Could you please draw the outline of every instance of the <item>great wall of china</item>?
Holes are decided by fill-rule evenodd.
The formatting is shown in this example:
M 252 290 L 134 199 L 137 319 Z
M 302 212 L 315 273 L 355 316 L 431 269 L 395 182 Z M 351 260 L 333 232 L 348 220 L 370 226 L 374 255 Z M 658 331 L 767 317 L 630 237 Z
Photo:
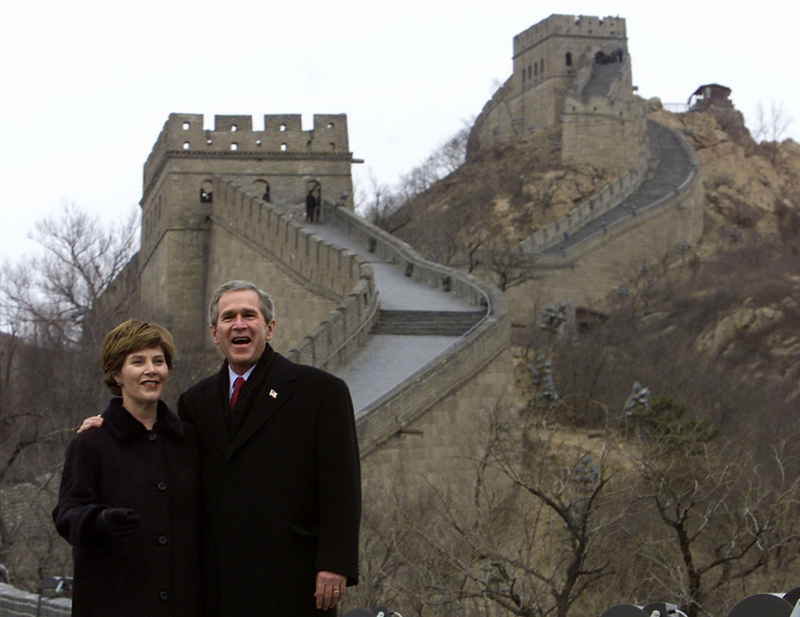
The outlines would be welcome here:
M 457 337 L 445 349 L 356 412 L 365 482 L 402 469 L 435 482 L 445 481 L 478 446 L 484 410 L 502 400 L 513 405 L 511 323 L 532 323 L 533 310 L 561 300 L 586 305 L 606 295 L 632 267 L 658 259 L 678 246 L 696 243 L 702 230 L 702 187 L 694 154 L 680 134 L 646 119 L 643 102 L 633 94 L 624 19 L 554 15 L 514 37 L 514 73 L 479 115 L 469 141 L 472 152 L 537 129 L 562 125 L 562 160 L 567 163 L 590 162 L 618 172 L 618 179 L 553 225 L 534 234 L 518 248 L 535 256 L 540 277 L 505 294 L 472 276 L 425 261 L 412 248 L 355 215 L 346 115 L 316 115 L 312 131 L 302 131 L 299 115 L 264 116 L 264 131 L 253 131 L 250 116 L 216 116 L 214 130 L 204 129 L 202 115 L 171 114 L 144 166 L 141 250 L 116 285 L 113 293 L 136 300 L 142 316 L 167 325 L 182 344 L 183 366 L 190 365 L 193 379 L 215 370 L 221 358 L 206 333 L 205 305 L 216 286 L 234 277 L 251 280 L 272 293 L 280 327 L 273 346 L 292 359 L 336 371 L 350 364 L 366 345 L 380 319 L 381 291 L 376 281 L 377 268 L 390 267 L 400 276 L 458 299 L 482 314 L 480 320 Z M 311 188 L 320 188 L 323 200 L 322 227 L 329 227 L 362 249 L 346 248 L 321 237 L 321 231 L 298 220 L 297 207 Z M 0 588 L 0 614 L 29 614 L 30 599 Z M 41 615 L 67 615 L 62 602 L 44 601 Z

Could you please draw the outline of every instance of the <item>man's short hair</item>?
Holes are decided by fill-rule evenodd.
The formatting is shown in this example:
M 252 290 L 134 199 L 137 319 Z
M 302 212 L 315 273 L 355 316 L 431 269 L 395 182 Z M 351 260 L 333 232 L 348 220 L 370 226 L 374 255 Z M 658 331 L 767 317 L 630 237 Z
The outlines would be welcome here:
M 161 347 L 168 368 L 172 369 L 175 350 L 172 336 L 164 327 L 134 319 L 130 319 L 120 324 L 107 334 L 104 341 L 100 362 L 103 373 L 103 382 L 115 396 L 121 396 L 122 392 L 115 375 L 120 372 L 128 355 L 145 349 Z
M 217 288 L 213 295 L 209 304 L 209 323 L 211 327 L 216 327 L 218 318 L 218 303 L 220 299 L 225 293 L 237 291 L 255 291 L 259 297 L 260 307 L 261 312 L 268 325 L 275 317 L 275 311 L 273 302 L 271 298 L 267 293 L 248 281 L 238 280 L 234 280 L 226 283 Z

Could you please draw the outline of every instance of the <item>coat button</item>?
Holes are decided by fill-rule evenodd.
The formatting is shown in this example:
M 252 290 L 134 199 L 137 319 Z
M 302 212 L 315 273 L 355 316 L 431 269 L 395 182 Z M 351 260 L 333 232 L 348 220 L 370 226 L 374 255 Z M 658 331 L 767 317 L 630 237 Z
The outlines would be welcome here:
M 157 486 L 157 488 L 161 491 L 165 491 L 167 487 L 166 483 L 164 482 L 159 482 Z
M 160 536 L 158 539 L 158 541 L 161 545 L 165 545 L 168 541 L 168 538 L 165 536 Z
M 156 434 L 151 432 L 148 437 L 150 441 L 154 441 L 157 439 L 157 435 Z
M 169 596 L 167 591 L 161 591 L 159 594 L 159 598 L 162 600 L 167 600 Z

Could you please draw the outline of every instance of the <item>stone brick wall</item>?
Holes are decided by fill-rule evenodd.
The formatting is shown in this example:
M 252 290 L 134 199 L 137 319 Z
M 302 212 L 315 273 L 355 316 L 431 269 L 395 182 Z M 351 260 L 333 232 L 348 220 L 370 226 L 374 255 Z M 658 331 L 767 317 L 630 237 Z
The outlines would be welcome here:
M 0 582 L 0 615 L 4 617 L 23 617 L 28 616 L 51 617 L 69 617 L 71 613 L 71 600 L 67 598 L 52 598 L 44 597 L 40 599 L 38 595 L 20 590 Z
M 703 226 L 703 203 L 704 195 L 702 182 L 696 166 L 688 178 L 668 196 L 620 220 L 613 225 L 560 254 L 538 255 L 536 259 L 537 279 L 506 291 L 512 321 L 516 326 L 536 322 L 538 314 L 545 306 L 562 301 L 570 301 L 574 304 L 590 304 L 608 295 L 615 286 L 627 283 L 643 264 L 654 263 L 665 255 L 678 249 L 679 243 L 685 242 L 692 244 L 699 240 Z M 694 153 L 688 150 L 695 161 Z
M 580 204 L 565 216 L 550 225 L 539 230 L 520 244 L 523 251 L 530 253 L 536 253 L 544 251 L 561 243 L 565 234 L 571 234 L 580 229 L 587 223 L 620 204 L 640 186 L 649 168 L 650 160 L 650 151 L 644 147 L 639 150 L 637 163 L 634 168 L 618 177 L 599 192 Z
M 643 103 L 640 99 L 592 96 L 585 102 L 570 95 L 566 97 L 564 104 L 562 138 L 562 163 L 566 165 L 591 165 L 621 174 L 635 168 L 640 160 L 642 149 L 646 142 L 646 123 Z
M 219 285 L 234 278 L 251 280 L 272 294 L 276 309 L 276 334 L 273 340 L 275 349 L 295 360 L 332 369 L 336 365 L 325 363 L 346 359 L 337 355 L 338 347 L 364 325 L 374 312 L 377 300 L 371 266 L 350 251 L 330 244 L 307 230 L 288 216 L 227 180 L 215 176 L 213 184 L 215 197 L 211 217 L 211 234 L 207 296 Z
M 412 492 L 417 484 L 432 486 L 446 492 L 447 487 L 462 483 L 473 468 L 467 463 L 482 456 L 487 436 L 487 421 L 496 405 L 503 405 L 510 409 L 517 409 L 509 379 L 512 360 L 510 348 L 485 350 L 480 358 L 468 357 L 451 368 L 449 364 L 464 354 L 469 355 L 481 353 L 479 344 L 466 349 L 454 349 L 435 363 L 438 370 L 448 372 L 452 383 L 447 384 L 447 376 L 437 383 L 428 379 L 428 374 L 412 376 L 399 396 L 384 402 L 379 412 L 358 421 L 364 452 L 362 466 L 364 487 L 384 484 L 402 478 Z M 473 362 L 480 363 L 480 369 L 463 380 L 455 379 L 458 370 Z M 423 412 L 414 417 L 415 400 L 416 396 L 430 398 Z M 437 392 L 437 386 L 443 384 L 445 389 Z
M 419 283 L 445 290 L 475 305 L 486 308 L 486 317 L 472 330 L 432 362 L 419 370 L 396 388 L 358 413 L 357 422 L 364 475 L 378 477 L 400 461 L 416 475 L 443 478 L 459 471 L 465 456 L 472 456 L 485 433 L 479 429 L 483 417 L 492 406 L 499 404 L 513 405 L 513 373 L 510 346 L 510 329 L 505 298 L 501 292 L 469 274 L 424 260 L 407 244 L 355 216 L 345 209 L 328 207 L 324 212 L 326 221 L 375 254 L 377 259 L 395 264 L 399 270 Z
M 254 130 L 251 116 L 215 116 L 214 130 L 204 130 L 202 114 L 170 114 L 144 167 L 141 247 L 138 259 L 138 291 L 142 317 L 165 324 L 172 331 L 184 360 L 180 367 L 191 372 L 185 379 L 198 378 L 218 366 L 221 356 L 208 335 L 207 302 L 217 285 L 232 279 L 248 279 L 270 292 L 276 303 L 278 325 L 273 343 L 276 349 L 285 353 L 330 315 L 356 288 L 363 302 L 372 303 L 370 285 L 361 282 L 362 276 L 372 276 L 354 258 L 303 231 L 286 213 L 303 202 L 308 188 L 318 182 L 322 197 L 352 207 L 352 177 L 346 114 L 315 115 L 312 130 L 303 130 L 300 114 L 264 115 L 264 130 Z M 350 317 L 346 329 L 353 325 L 352 309 L 344 312 Z

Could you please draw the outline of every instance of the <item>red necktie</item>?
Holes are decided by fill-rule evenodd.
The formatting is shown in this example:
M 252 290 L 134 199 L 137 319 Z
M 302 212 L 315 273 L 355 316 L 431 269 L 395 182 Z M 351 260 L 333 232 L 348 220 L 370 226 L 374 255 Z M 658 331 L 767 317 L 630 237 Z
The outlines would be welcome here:
M 238 376 L 234 382 L 234 386 L 233 391 L 231 395 L 230 402 L 230 408 L 232 412 L 238 398 L 240 391 L 245 383 L 245 379 L 241 376 Z

